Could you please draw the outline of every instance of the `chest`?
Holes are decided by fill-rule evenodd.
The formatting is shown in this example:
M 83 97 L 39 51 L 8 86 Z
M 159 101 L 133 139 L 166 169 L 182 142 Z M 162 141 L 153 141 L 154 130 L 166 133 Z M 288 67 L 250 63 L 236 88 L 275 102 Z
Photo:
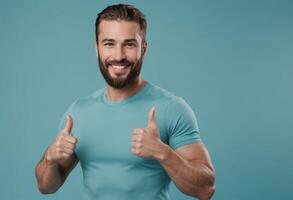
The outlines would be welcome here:
M 144 160 L 132 154 L 131 149 L 131 140 L 134 128 L 144 128 L 147 126 L 148 114 L 148 108 L 138 107 L 132 107 L 134 108 L 122 109 L 115 108 L 107 109 L 97 108 L 92 108 L 83 113 L 81 113 L 77 120 L 76 135 L 78 142 L 76 148 L 76 152 L 81 162 L 91 163 L 92 162 L 96 163 L 103 162 L 103 163 L 112 162 L 132 164 L 136 164 Z M 160 131 L 161 140 L 166 143 L 168 142 L 168 136 L 164 121 L 164 114 L 157 109 L 156 118 Z

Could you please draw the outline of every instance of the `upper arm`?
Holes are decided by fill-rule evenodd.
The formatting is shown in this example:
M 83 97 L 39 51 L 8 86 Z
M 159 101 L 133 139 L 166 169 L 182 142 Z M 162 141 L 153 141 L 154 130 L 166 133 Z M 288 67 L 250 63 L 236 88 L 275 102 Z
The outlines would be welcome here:
M 176 149 L 175 148 L 175 152 L 181 156 L 184 159 L 188 161 L 200 162 L 204 164 L 208 167 L 213 171 L 214 171 L 214 168 L 211 161 L 209 153 L 205 146 L 202 142 L 197 142 L 195 143 L 194 143 L 182 146 Z
M 169 104 L 168 103 L 166 111 L 167 125 L 167 130 L 169 138 L 168 143 L 171 148 L 174 149 L 197 142 L 201 141 L 199 133 L 199 130 L 197 120 L 194 112 L 192 109 L 183 98 L 176 98 L 171 100 Z

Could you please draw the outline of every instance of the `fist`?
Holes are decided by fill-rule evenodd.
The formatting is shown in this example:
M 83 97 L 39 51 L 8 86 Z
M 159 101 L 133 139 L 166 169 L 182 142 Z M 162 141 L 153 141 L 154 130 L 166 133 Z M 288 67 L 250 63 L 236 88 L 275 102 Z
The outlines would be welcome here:
M 77 139 L 73 136 L 71 134 L 71 130 L 73 125 L 73 121 L 71 116 L 68 115 L 66 124 L 64 128 L 60 133 L 55 140 L 49 147 L 45 155 L 46 159 L 51 162 L 57 162 L 61 160 L 69 158 L 74 152 L 77 141 Z
M 158 126 L 155 117 L 155 107 L 152 107 L 149 112 L 148 120 L 148 124 L 146 128 L 138 128 L 134 129 L 132 139 L 132 153 L 137 156 L 149 159 L 156 159 L 157 157 L 160 153 L 160 149 L 163 144 L 163 143 L 160 139 L 160 134 Z

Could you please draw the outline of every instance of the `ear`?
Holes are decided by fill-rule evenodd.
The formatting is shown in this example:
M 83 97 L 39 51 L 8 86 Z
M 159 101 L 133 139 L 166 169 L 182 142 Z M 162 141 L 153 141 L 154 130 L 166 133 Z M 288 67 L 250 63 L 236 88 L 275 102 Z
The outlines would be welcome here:
M 144 40 L 142 46 L 143 56 L 146 54 L 147 50 L 147 42 L 148 41 Z
M 98 57 L 98 46 L 96 42 L 95 43 L 96 56 Z

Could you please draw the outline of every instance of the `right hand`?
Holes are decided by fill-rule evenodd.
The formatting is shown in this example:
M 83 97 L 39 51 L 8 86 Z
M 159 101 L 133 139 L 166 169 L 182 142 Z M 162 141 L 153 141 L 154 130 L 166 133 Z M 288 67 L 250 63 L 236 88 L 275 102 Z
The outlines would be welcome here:
M 70 156 L 74 154 L 75 147 L 77 142 L 77 139 L 73 136 L 71 134 L 71 130 L 73 125 L 73 121 L 72 117 L 68 114 L 66 124 L 64 128 L 60 133 L 55 140 L 49 147 L 45 155 L 46 160 L 53 163 L 57 163 L 61 160 L 69 158 Z

